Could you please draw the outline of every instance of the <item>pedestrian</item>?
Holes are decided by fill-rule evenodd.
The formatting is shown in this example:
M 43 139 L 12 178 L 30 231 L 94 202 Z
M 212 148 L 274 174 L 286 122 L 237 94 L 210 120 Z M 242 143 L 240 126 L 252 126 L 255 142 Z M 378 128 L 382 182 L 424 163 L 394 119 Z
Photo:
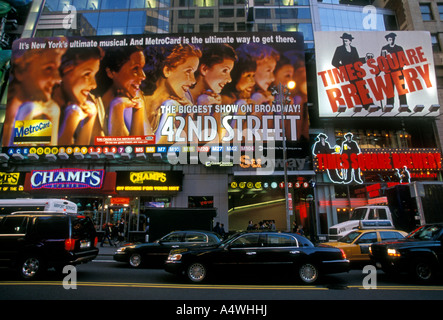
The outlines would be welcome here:
M 247 227 L 247 230 L 253 230 L 254 229 L 254 225 L 252 220 L 250 220 Z
M 299 225 L 296 232 L 298 234 L 304 236 L 303 226 L 301 225 Z
M 120 221 L 119 225 L 118 226 L 118 238 L 119 242 L 120 242 L 124 241 L 124 237 L 125 233 L 124 232 L 125 226 L 125 222 L 123 218 Z
M 220 235 L 223 237 L 225 237 L 226 233 L 226 232 L 224 228 L 224 224 L 220 224 L 220 233 L 221 231 Z
M 114 246 L 114 243 L 113 245 L 111 237 L 112 233 L 112 229 L 110 223 L 106 223 L 104 227 L 104 235 L 102 239 L 101 246 L 102 248 L 106 239 L 108 240 L 110 246 Z
M 269 226 L 270 230 L 272 231 L 276 231 L 275 220 L 271 220 Z
M 298 228 L 297 224 L 298 223 L 294 220 L 292 224 L 292 230 L 295 234 L 296 233 Z
M 213 229 L 213 232 L 215 232 L 220 235 L 222 235 L 222 231 L 220 226 L 220 222 L 216 222 L 216 224 Z

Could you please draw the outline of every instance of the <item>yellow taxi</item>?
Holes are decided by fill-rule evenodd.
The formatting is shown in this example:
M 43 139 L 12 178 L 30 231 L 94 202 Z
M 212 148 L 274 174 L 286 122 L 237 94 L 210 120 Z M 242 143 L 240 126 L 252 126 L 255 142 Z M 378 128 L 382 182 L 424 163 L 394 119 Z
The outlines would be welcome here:
M 369 255 L 369 249 L 370 245 L 376 242 L 399 240 L 404 238 L 408 233 L 399 230 L 389 229 L 356 229 L 336 241 L 331 241 L 322 244 L 342 249 L 351 263 L 366 262 L 370 260 Z

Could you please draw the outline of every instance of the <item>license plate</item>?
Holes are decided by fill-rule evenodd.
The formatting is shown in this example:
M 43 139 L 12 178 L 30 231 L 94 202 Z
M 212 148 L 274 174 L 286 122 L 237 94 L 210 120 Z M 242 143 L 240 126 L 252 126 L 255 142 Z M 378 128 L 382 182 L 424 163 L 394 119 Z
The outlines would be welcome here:
M 91 243 L 92 242 L 83 240 L 81 241 L 80 242 L 80 248 L 89 248 L 91 244 Z

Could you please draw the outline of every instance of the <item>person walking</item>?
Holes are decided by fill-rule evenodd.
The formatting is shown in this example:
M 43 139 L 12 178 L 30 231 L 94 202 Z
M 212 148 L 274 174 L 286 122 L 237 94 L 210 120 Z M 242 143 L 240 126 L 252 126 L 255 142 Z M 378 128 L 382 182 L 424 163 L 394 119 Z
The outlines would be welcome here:
M 106 223 L 104 229 L 104 235 L 102 239 L 101 246 L 102 248 L 106 239 L 108 240 L 110 246 L 114 246 L 116 245 L 112 243 L 111 234 L 112 236 L 112 229 L 110 223 Z

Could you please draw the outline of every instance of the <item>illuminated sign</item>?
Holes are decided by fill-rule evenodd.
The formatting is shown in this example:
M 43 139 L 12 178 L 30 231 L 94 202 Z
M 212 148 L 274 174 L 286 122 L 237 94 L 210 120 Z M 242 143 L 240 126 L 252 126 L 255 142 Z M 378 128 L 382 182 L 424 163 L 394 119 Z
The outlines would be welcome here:
M 318 92 L 319 100 L 319 113 L 320 117 L 352 116 L 357 117 L 367 117 L 394 116 L 400 113 L 415 116 L 439 116 L 438 108 L 432 112 L 431 106 L 438 103 L 437 88 L 430 33 L 425 31 L 398 31 L 394 32 L 368 31 L 353 32 L 331 31 L 315 32 L 315 42 Z
M 72 169 L 55 169 L 53 170 L 33 170 L 31 173 L 30 184 L 32 189 L 89 189 L 87 188 L 96 189 L 101 189 L 104 178 L 104 170 L 94 170 Z
M 0 172 L 0 192 L 4 192 L 13 191 L 11 192 L 19 191 L 23 191 L 24 187 L 23 187 L 25 175 L 21 173 L 18 173 Z
M 41 144 L 51 144 L 52 129 L 52 125 L 51 121 L 45 120 L 24 120 L 20 121 L 15 121 L 14 130 L 14 144 L 30 144 L 34 143 Z
M 130 181 L 136 184 L 142 184 L 146 181 L 155 181 L 166 182 L 167 180 L 166 173 L 164 172 L 150 171 L 145 171 L 141 172 L 131 172 L 130 175 Z
M 20 177 L 20 173 L 16 173 L 0 172 L 0 185 L 17 185 Z
M 261 141 L 283 141 L 282 116 L 288 141 L 296 142 L 303 137 L 308 138 L 307 84 L 305 67 L 303 32 L 224 33 L 214 34 L 168 34 L 93 36 L 80 39 L 71 37 L 18 39 L 13 43 L 11 63 L 14 82 L 10 81 L 2 146 L 9 147 L 20 145 L 93 146 L 100 148 L 125 145 L 141 146 L 150 144 L 161 145 L 197 143 L 196 145 Z M 96 78 L 96 88 L 72 87 L 63 83 L 81 83 L 70 78 L 76 72 L 65 72 L 64 68 L 78 67 L 82 64 L 71 62 L 74 50 L 82 50 L 81 56 L 91 62 L 91 76 Z M 58 75 L 51 75 L 44 79 L 47 83 L 57 82 L 57 86 L 42 88 L 28 81 L 21 81 L 34 66 L 43 66 L 53 63 L 56 70 L 61 70 L 61 86 Z M 129 75 L 133 84 L 129 90 L 109 90 L 113 81 L 118 85 L 121 79 L 109 77 L 107 70 L 114 70 L 115 61 L 122 62 L 121 68 L 129 67 L 135 60 L 139 69 Z M 298 85 L 289 93 L 286 101 L 275 101 L 273 87 L 286 81 L 284 71 L 288 69 Z M 249 74 L 255 74 L 254 81 L 244 84 L 244 78 Z M 44 74 L 36 72 L 34 82 L 38 82 Z M 183 76 L 179 67 L 192 74 Z M 84 121 L 74 122 L 80 113 Z M 84 125 L 95 122 L 94 127 Z M 265 68 L 270 68 L 269 72 L 263 73 Z M 218 73 L 220 67 L 227 69 Z
M 246 190 L 257 191 L 281 189 L 285 189 L 285 184 L 283 181 L 273 180 L 275 181 L 253 179 L 253 178 L 248 179 L 239 179 L 232 181 L 229 185 L 229 189 L 232 191 L 237 191 Z M 290 189 L 294 188 L 295 189 L 302 189 L 312 187 L 307 180 L 303 177 L 296 177 L 294 181 L 288 181 L 288 188 Z
M 417 173 L 421 171 L 438 171 L 442 170 L 442 157 L 439 149 L 423 149 L 419 148 L 401 149 L 385 149 L 387 148 L 362 149 L 358 146 L 357 142 L 352 139 L 352 133 L 347 133 L 341 146 L 336 145 L 332 147 L 327 140 L 327 135 L 323 134 L 318 135 L 312 149 L 314 160 L 314 170 L 318 172 L 326 172 L 333 183 L 349 183 L 353 182 L 362 183 L 361 176 L 363 172 L 380 171 L 394 171 L 399 181 L 407 183 L 411 181 L 411 177 L 418 177 Z
M 176 192 L 181 190 L 183 176 L 182 172 L 166 171 L 119 171 L 117 174 L 116 191 L 130 191 L 153 192 Z

